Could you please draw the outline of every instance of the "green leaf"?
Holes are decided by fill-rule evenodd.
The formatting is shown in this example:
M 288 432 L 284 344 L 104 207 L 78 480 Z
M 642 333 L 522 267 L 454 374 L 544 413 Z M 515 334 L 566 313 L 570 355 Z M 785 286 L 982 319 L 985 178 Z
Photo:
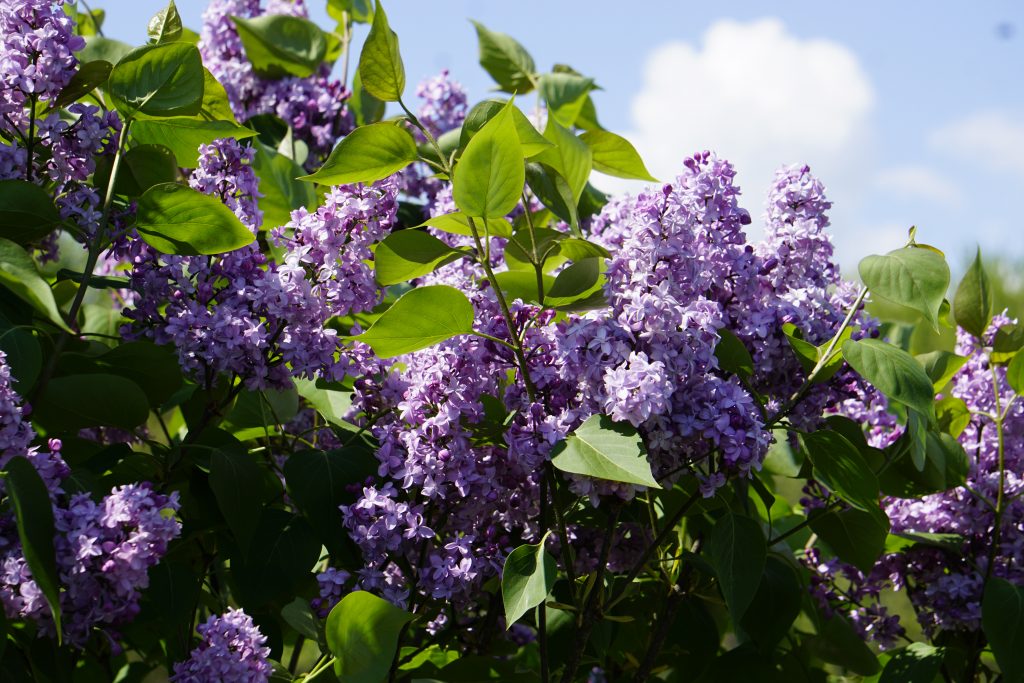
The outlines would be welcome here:
M 183 28 L 181 18 L 173 0 L 169 0 L 167 7 L 159 11 L 151 18 L 147 27 L 147 32 L 151 41 L 155 43 L 165 43 L 179 40 L 183 34 Z
M 629 483 L 654 488 L 661 488 L 651 471 L 651 467 L 642 441 L 637 431 L 629 423 L 617 422 L 604 415 L 592 415 L 570 435 L 556 445 L 552 452 L 552 465 L 562 471 L 617 482 Z
M 352 93 L 347 103 L 349 109 L 352 113 L 357 126 L 362 126 L 380 121 L 383 117 L 386 109 L 385 103 L 370 94 L 362 85 L 360 76 L 357 69 L 352 84 Z
M 876 476 L 855 446 L 837 432 L 828 430 L 819 431 L 803 435 L 800 439 L 814 467 L 814 477 L 840 498 L 855 507 L 868 512 L 873 512 L 878 509 L 879 484 Z
M 417 227 L 428 226 L 449 233 L 470 236 L 474 233 L 470 226 L 468 217 L 461 212 L 448 213 L 432 217 Z M 489 218 L 485 221 L 481 219 L 473 220 L 483 237 L 484 232 L 493 237 L 500 237 L 511 238 L 513 234 L 511 224 L 504 218 Z
M 763 651 L 767 651 L 774 647 L 786 634 L 800 612 L 802 598 L 805 594 L 796 571 L 790 563 L 776 555 L 768 555 L 757 591 L 740 621 L 744 631 L 750 635 Z
M 1024 325 L 1018 323 L 1011 325 L 1004 325 L 997 330 L 992 347 L 991 360 L 996 363 L 1006 363 L 1024 347 Z
M 970 412 L 963 400 L 952 396 L 946 396 L 935 403 L 937 425 L 939 430 L 949 434 L 954 438 L 958 438 L 970 422 L 971 416 Z
M 23 244 L 37 240 L 49 234 L 61 223 L 62 219 L 51 197 L 42 187 L 24 180 L 10 179 L 0 181 L 0 238 Z
M 180 116 L 197 114 L 202 108 L 205 78 L 199 50 L 194 46 L 183 43 L 166 43 L 145 46 L 132 50 L 115 65 L 108 79 L 108 91 L 120 111 L 126 115 L 133 116 L 138 112 L 152 116 Z
M 539 79 L 539 90 L 548 107 L 548 115 L 553 117 L 563 126 L 568 128 L 574 125 L 582 110 L 589 93 L 596 88 L 593 79 L 570 73 L 560 72 L 543 74 Z
M 259 179 L 259 191 L 262 196 L 259 201 L 259 206 L 263 213 L 263 226 L 268 227 L 276 227 L 284 225 L 290 221 L 291 212 L 301 207 L 310 208 L 316 204 L 317 198 L 314 186 L 296 179 L 304 174 L 304 170 L 292 160 L 259 142 L 255 142 L 256 152 L 253 168 Z
M 741 340 L 733 333 L 724 327 L 719 332 L 720 340 L 715 349 L 715 355 L 719 362 L 719 366 L 723 371 L 745 377 L 753 376 L 753 361 L 749 352 Z
M 539 544 L 533 545 L 521 545 L 510 553 L 505 560 L 501 581 L 501 587 L 506 619 L 506 629 L 510 629 L 526 612 L 541 604 L 548 597 L 557 575 L 556 560 L 544 549 L 547 533 Z
M 256 236 L 243 225 L 234 213 L 217 198 L 203 194 L 186 186 L 173 183 L 163 183 L 152 187 L 138 200 L 137 231 L 145 242 L 162 253 L 183 255 L 218 254 L 235 250 L 252 243 Z
M 535 272 L 521 271 L 505 271 L 494 274 L 498 285 L 508 300 L 520 299 L 528 303 L 538 303 L 540 299 L 537 277 Z M 544 295 L 550 289 L 555 278 L 544 274 L 540 283 L 544 288 Z
M 879 481 L 882 492 L 887 495 L 904 498 L 914 498 L 951 489 L 964 484 L 970 467 L 970 463 L 963 446 L 949 433 L 925 430 L 922 440 L 922 466 L 919 470 L 913 459 L 913 453 L 908 454 L 897 450 L 892 464 L 879 475 Z M 914 437 L 907 432 L 891 450 L 902 449 L 905 443 Z
M 180 169 L 174 154 L 166 146 L 145 144 L 134 146 L 123 155 L 121 169 L 115 187 L 115 193 L 135 197 L 142 195 L 146 190 L 155 185 L 176 181 Z
M 569 224 L 574 234 L 580 234 L 579 219 L 576 200 L 571 187 L 566 179 L 552 167 L 542 163 L 528 163 L 525 167 L 527 184 L 537 199 L 547 208 L 558 217 Z
M 9 240 L 0 238 L 0 283 L 18 297 L 29 304 L 45 318 L 61 327 L 66 329 L 50 287 L 40 275 L 32 258 L 21 246 Z
M 300 179 L 327 185 L 347 184 L 360 182 L 369 183 L 385 178 L 402 169 L 418 158 L 416 144 L 411 134 L 405 129 L 390 122 L 382 122 L 359 127 L 343 138 L 320 169 L 315 173 Z
M 504 110 L 509 101 L 496 99 L 487 99 L 476 104 L 468 113 L 459 132 L 459 147 L 464 148 L 478 131 L 497 114 Z M 533 124 L 517 106 L 509 109 L 521 146 L 524 158 L 531 158 L 544 151 L 553 147 L 553 143 L 548 140 L 535 128 Z
M 11 327 L 0 332 L 0 349 L 6 356 L 6 363 L 10 370 L 12 378 L 17 381 L 15 387 L 22 396 L 28 395 L 35 384 L 41 370 L 43 359 L 41 347 L 32 330 L 24 327 Z
M 64 107 L 78 100 L 91 92 L 95 89 L 106 84 L 113 67 L 111 62 L 103 60 L 95 60 L 86 62 L 80 64 L 79 68 L 51 105 L 55 108 Z
M 619 135 L 603 130 L 591 130 L 579 136 L 590 149 L 592 154 L 594 170 L 616 177 L 630 179 L 636 179 L 657 182 L 647 169 L 640 155 L 629 141 Z
M 378 245 L 374 253 L 374 267 L 377 282 L 384 286 L 401 283 L 431 273 L 442 265 L 453 262 L 467 253 L 452 248 L 440 240 L 423 231 L 407 229 L 393 232 Z
M 473 21 L 478 36 L 479 52 L 479 63 L 504 92 L 525 94 L 534 89 L 533 77 L 536 70 L 534 60 L 520 43 L 507 34 L 491 31 L 478 22 Z
M 404 67 L 400 53 L 398 37 L 390 27 L 381 3 L 377 0 L 371 28 L 361 51 L 358 69 L 358 73 L 362 86 L 370 95 L 384 102 L 396 102 L 400 100 L 405 88 L 406 79 Z
M 135 141 L 142 144 L 162 145 L 170 150 L 184 168 L 195 168 L 198 162 L 200 144 L 209 144 L 220 138 L 246 139 L 256 135 L 256 131 L 236 124 L 231 121 L 210 121 L 184 117 L 172 117 L 168 118 L 141 120 L 133 124 L 132 135 Z
M 327 51 L 327 38 L 319 27 L 308 19 L 282 14 L 265 14 L 249 19 L 232 16 L 247 57 L 258 75 L 273 79 L 281 78 L 289 75 L 304 78 L 313 75 L 324 61 Z
M 258 493 L 263 489 L 264 472 L 251 455 L 240 449 L 216 449 L 211 453 L 209 480 L 210 487 L 214 494 L 219 508 L 243 553 L 247 553 L 254 538 L 264 501 Z
M 168 400 L 181 387 L 183 380 L 176 353 L 171 346 L 160 346 L 148 341 L 134 341 L 120 344 L 96 358 L 97 365 L 102 371 L 121 376 L 137 384 L 146 395 L 150 406 L 156 408 Z
M 926 373 L 932 382 L 933 387 L 936 392 L 940 391 L 952 378 L 961 367 L 967 362 L 968 358 L 945 351 L 939 350 L 915 356 L 916 360 L 924 367 Z
M 60 581 L 57 566 L 54 545 L 55 531 L 53 509 L 46 485 L 35 468 L 25 457 L 15 456 L 6 463 L 4 479 L 7 493 L 13 505 L 18 533 L 25 559 L 36 583 L 43 593 L 54 620 L 59 643 L 61 639 Z
M 371 346 L 379 357 L 388 358 L 423 349 L 458 335 L 469 334 L 473 331 L 474 312 L 472 305 L 463 293 L 452 287 L 441 285 L 414 288 L 400 297 L 367 331 L 353 338 Z
M 982 627 L 1006 681 L 1018 681 L 1024 678 L 1024 587 L 1016 586 L 1001 578 L 991 577 L 986 583 L 982 603 Z
M 574 203 L 579 201 L 592 169 L 592 152 L 586 143 L 552 118 L 549 118 L 544 133 L 545 138 L 554 143 L 553 147 L 536 156 L 536 160 L 550 166 L 566 179 L 572 191 Z
M 603 293 L 606 265 L 604 258 L 592 257 L 578 260 L 560 271 L 549 288 L 544 302 L 546 306 L 566 310 L 588 310 L 608 306 Z
M 1018 395 L 1024 395 L 1024 354 L 1017 353 L 1007 366 L 1006 373 L 1006 378 L 1008 383 Z
M 860 262 L 859 271 L 864 284 L 876 295 L 898 304 L 911 308 L 921 313 L 934 329 L 938 332 L 939 313 L 950 279 L 949 269 L 942 255 L 930 249 L 917 247 L 907 247 L 892 251 L 885 255 L 870 255 Z
M 525 172 L 521 147 L 508 109 L 513 106 L 511 100 L 505 110 L 492 118 L 470 141 L 454 169 L 453 196 L 456 205 L 463 213 L 473 217 L 500 218 L 511 212 L 518 205 L 525 183 Z
M 739 623 L 758 591 L 767 557 L 767 549 L 763 533 L 758 522 L 750 518 L 728 512 L 715 523 L 708 544 L 708 560 L 715 571 L 721 591 L 734 622 Z
M 914 642 L 907 646 L 892 652 L 892 656 L 883 670 L 879 679 L 879 683 L 932 683 L 939 675 L 946 652 L 944 647 L 935 647 L 923 642 Z
M 314 531 L 333 557 L 339 558 L 354 554 L 346 546 L 347 536 L 339 506 L 354 503 L 358 495 L 352 491 L 360 491 L 365 478 L 375 476 L 379 463 L 367 450 L 354 447 L 348 447 L 329 451 L 301 451 L 291 454 L 286 461 L 283 470 L 289 494 L 298 508 L 309 521 Z
M 876 656 L 858 632 L 854 630 L 846 618 L 838 614 L 835 614 L 823 620 L 818 635 L 805 641 L 811 651 L 826 661 L 842 666 L 859 675 L 870 676 L 878 672 L 880 667 Z
M 45 393 L 33 408 L 33 419 L 52 431 L 73 432 L 85 428 L 108 426 L 131 430 L 147 421 L 150 412 L 148 398 L 139 386 L 130 380 L 117 375 L 104 373 L 88 373 L 56 377 L 50 380 Z
M 993 305 L 993 294 L 991 284 L 982 262 L 980 249 L 977 250 L 976 256 L 970 267 L 959 283 L 954 297 L 953 304 L 955 318 L 958 325 L 976 337 L 981 339 L 991 320 Z
M 870 572 L 884 549 L 890 526 L 887 516 L 879 509 L 869 512 L 856 509 L 842 509 L 825 512 L 811 517 L 810 527 L 832 550 L 839 558 L 866 573 Z
M 203 71 L 204 89 L 200 116 L 207 120 L 227 121 L 233 123 L 238 123 L 233 111 L 225 89 L 216 79 L 210 71 L 204 67 Z
M 284 606 L 281 611 L 281 618 L 298 633 L 310 641 L 315 642 L 319 641 L 319 621 L 313 612 L 309 601 L 297 596 L 293 601 Z
M 911 356 L 899 348 L 878 339 L 865 339 L 863 340 L 847 340 L 842 347 L 842 354 L 851 367 L 889 398 L 917 411 L 926 417 L 934 414 L 932 405 L 934 394 L 932 383 L 922 366 Z
M 104 61 L 113 65 L 132 51 L 132 46 L 121 41 L 97 35 L 86 36 L 86 46 L 76 54 L 80 62 Z
M 328 0 L 327 7 L 327 14 L 339 22 L 343 22 L 343 12 L 348 14 L 350 19 L 355 22 L 367 24 L 371 23 L 373 16 L 373 2 L 370 0 Z
M 355 591 L 345 596 L 330 612 L 326 626 L 326 637 L 329 650 L 336 657 L 335 672 L 340 683 L 381 683 L 387 676 L 396 652 L 400 635 L 405 627 L 415 616 L 366 591 Z

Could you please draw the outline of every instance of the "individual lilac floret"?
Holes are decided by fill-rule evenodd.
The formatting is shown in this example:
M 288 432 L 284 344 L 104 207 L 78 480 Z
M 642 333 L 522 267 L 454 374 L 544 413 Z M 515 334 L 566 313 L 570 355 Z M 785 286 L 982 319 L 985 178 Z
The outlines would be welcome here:
M 211 615 L 208 620 L 196 629 L 203 640 L 190 654 L 189 659 L 174 665 L 174 673 L 170 679 L 176 683 L 208 683 L 215 681 L 222 683 L 265 683 L 271 679 L 272 667 L 268 660 L 270 649 L 264 645 L 267 639 L 254 624 L 251 618 L 239 609 L 230 609 L 222 615 Z

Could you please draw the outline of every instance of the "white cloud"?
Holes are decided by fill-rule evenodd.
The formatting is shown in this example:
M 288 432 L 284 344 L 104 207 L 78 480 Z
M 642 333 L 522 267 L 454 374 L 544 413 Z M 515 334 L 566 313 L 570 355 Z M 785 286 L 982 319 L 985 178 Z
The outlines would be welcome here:
M 864 171 L 870 161 L 871 117 L 875 101 L 874 89 L 855 54 L 837 42 L 820 39 L 802 39 L 790 34 L 781 20 L 769 18 L 747 23 L 725 20 L 714 23 L 705 33 L 700 46 L 677 41 L 654 48 L 647 61 L 642 88 L 632 102 L 633 131 L 627 132 L 657 178 L 670 179 L 677 174 L 685 157 L 701 149 L 711 149 L 734 162 L 745 197 L 744 205 L 758 216 L 775 169 L 786 163 L 807 162 L 828 187 L 844 187 L 842 198 L 830 193 L 837 203 L 832 222 L 837 225 L 841 202 L 854 199 L 863 187 Z M 611 189 L 620 189 L 622 185 L 603 183 Z
M 953 207 L 960 206 L 963 198 L 960 187 L 928 166 L 908 165 L 884 169 L 875 176 L 874 185 L 880 190 L 891 196 L 901 197 L 907 199 L 920 199 Z
M 1014 116 L 1002 111 L 986 111 L 976 113 L 938 129 L 931 134 L 929 141 L 933 148 L 973 162 L 980 167 L 1024 173 L 1024 118 Z

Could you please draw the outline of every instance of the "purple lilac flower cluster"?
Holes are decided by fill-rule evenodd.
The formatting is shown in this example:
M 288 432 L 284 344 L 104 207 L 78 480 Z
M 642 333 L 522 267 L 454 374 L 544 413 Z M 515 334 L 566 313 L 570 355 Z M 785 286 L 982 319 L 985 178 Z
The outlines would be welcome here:
M 32 463 L 49 490 L 53 504 L 56 534 L 54 543 L 61 586 L 60 601 L 63 618 L 63 638 L 78 647 L 84 646 L 94 628 L 106 629 L 109 636 L 116 636 L 115 628 L 132 620 L 138 612 L 141 593 L 148 585 L 148 570 L 166 554 L 169 542 L 180 534 L 181 525 L 174 515 L 179 506 L 177 492 L 167 496 L 153 492 L 147 482 L 116 487 L 98 503 L 84 493 L 66 496 L 62 486 L 71 472 L 60 455 L 61 442 L 51 438 L 47 452 L 30 445 L 36 435 L 26 418 L 20 399 L 11 386 L 10 369 L 0 351 L 0 468 L 16 455 L 25 457 Z M 54 636 L 54 625 L 48 604 L 27 563 L 12 514 L 0 515 L 0 601 L 8 618 L 33 620 L 47 633 Z
M 446 69 L 434 77 L 424 79 L 417 87 L 416 94 L 423 101 L 417 112 L 418 121 L 436 138 L 461 126 L 468 112 L 468 97 L 460 83 L 449 78 L 449 73 Z M 398 174 L 403 193 L 409 198 L 424 202 L 426 217 L 436 214 L 439 194 L 446 192 L 450 201 L 450 186 L 435 177 L 435 170 L 423 163 L 413 163 Z M 411 130 L 419 142 L 426 142 L 425 135 L 417 128 Z M 451 212 L 455 210 L 452 204 Z
M 353 120 L 345 104 L 350 94 L 338 79 L 331 78 L 329 65 L 323 65 L 311 76 L 304 78 L 289 76 L 278 79 L 265 78 L 256 74 L 248 58 L 231 17 L 251 18 L 268 14 L 285 14 L 302 18 L 309 17 L 304 0 L 278 0 L 270 2 L 264 10 L 259 0 L 213 0 L 204 12 L 199 48 L 205 65 L 225 88 L 235 114 L 241 122 L 261 114 L 274 114 L 290 126 L 296 138 L 308 145 L 310 154 L 307 166 L 314 169 L 330 151 L 337 140 L 353 128 Z
M 208 620 L 196 629 L 203 640 L 190 654 L 188 660 L 174 664 L 174 673 L 170 679 L 176 683 L 207 683 L 214 680 L 223 683 L 265 683 L 270 680 L 273 669 L 268 660 L 271 648 L 264 646 L 267 639 L 254 624 L 252 618 L 239 609 L 230 609 L 222 615 L 211 615 Z
M 67 119 L 57 109 L 40 116 L 30 110 L 33 103 L 52 101 L 69 82 L 79 64 L 73 53 L 84 46 L 84 40 L 73 33 L 73 22 L 64 11 L 63 5 L 52 0 L 17 0 L 0 5 L 0 179 L 20 179 L 52 183 L 52 192 L 62 217 L 74 221 L 87 235 L 95 229 L 100 218 L 98 193 L 86 182 L 95 170 L 95 156 L 110 150 L 120 123 L 115 112 L 103 112 L 96 106 L 77 103 L 67 108 Z M 51 244 L 42 255 L 53 258 Z
M 243 379 L 249 388 L 286 387 L 291 376 L 324 377 L 337 380 L 352 372 L 360 354 L 343 349 L 335 330 L 325 327 L 328 318 L 371 309 L 380 301 L 381 291 L 367 262 L 373 256 L 369 246 L 383 238 L 394 222 L 397 203 L 393 181 L 385 180 L 371 186 L 341 186 L 331 189 L 324 204 L 312 213 L 302 209 L 294 212 L 292 222 L 274 230 L 270 239 L 285 253 L 279 262 L 269 261 L 257 243 L 222 255 L 190 257 L 161 255 L 140 240 L 127 238 L 121 246 L 122 257 L 131 262 L 130 281 L 140 296 L 123 314 L 133 322 L 125 331 L 128 337 L 146 336 L 161 344 L 174 344 L 184 371 L 208 386 L 226 372 Z M 260 227 L 258 180 L 251 166 L 254 151 L 229 138 L 202 147 L 199 165 L 189 177 L 191 187 L 220 198 L 254 234 Z

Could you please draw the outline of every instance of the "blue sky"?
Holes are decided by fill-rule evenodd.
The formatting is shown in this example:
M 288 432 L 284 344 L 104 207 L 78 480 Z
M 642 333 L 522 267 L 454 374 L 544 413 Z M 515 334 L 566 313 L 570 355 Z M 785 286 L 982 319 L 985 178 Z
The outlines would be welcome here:
M 541 69 L 562 61 L 595 78 L 604 89 L 594 97 L 602 124 L 633 139 L 657 177 L 670 179 L 688 153 L 707 147 L 736 162 L 746 208 L 759 217 L 773 168 L 782 163 L 805 162 L 823 179 L 835 204 L 832 229 L 841 261 L 848 269 L 863 255 L 901 246 L 908 226 L 917 224 L 920 238 L 944 249 L 955 269 L 965 265 L 978 242 L 986 253 L 1024 261 L 1024 230 L 1017 202 L 1024 191 L 1024 4 L 1013 2 L 886 2 L 830 3 L 797 1 L 709 3 L 518 0 L 502 2 L 452 0 L 430 3 L 393 0 L 385 6 L 400 40 L 410 84 L 447 67 L 476 101 L 493 86 L 477 63 L 475 35 L 468 17 L 516 37 L 529 49 Z M 137 44 L 144 41 L 146 19 L 162 5 L 158 0 L 108 0 L 105 33 Z M 198 31 L 204 0 L 178 0 L 186 24 Z M 329 27 L 322 1 L 310 0 L 314 18 Z M 630 189 L 628 185 L 608 180 L 608 189 Z

